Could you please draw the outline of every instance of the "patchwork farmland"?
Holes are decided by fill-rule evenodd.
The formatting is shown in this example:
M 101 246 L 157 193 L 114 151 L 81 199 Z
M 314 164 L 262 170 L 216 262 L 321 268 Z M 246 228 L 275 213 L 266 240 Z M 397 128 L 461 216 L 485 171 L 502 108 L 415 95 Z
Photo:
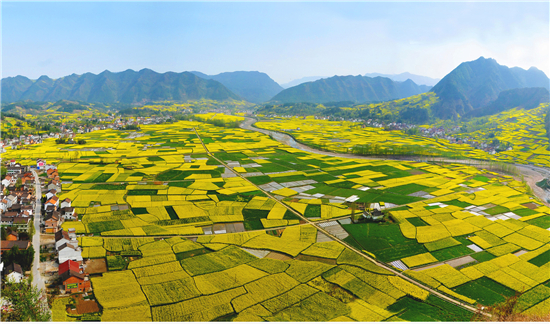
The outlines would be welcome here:
M 343 158 L 305 152 L 282 144 L 262 134 L 237 128 L 224 128 L 201 122 L 181 121 L 173 124 L 145 125 L 138 131 L 103 130 L 84 134 L 85 144 L 57 144 L 52 139 L 23 151 L 8 150 L 3 157 L 31 164 L 40 158 L 56 164 L 63 185 L 59 200 L 70 199 L 81 220 L 64 222 L 63 229 L 75 228 L 84 259 L 106 259 L 109 272 L 91 278 L 94 295 L 102 308 L 101 321 L 399 321 L 471 321 L 477 306 L 495 305 L 520 292 L 518 306 L 524 314 L 537 315 L 550 313 L 550 209 L 531 194 L 525 184 L 513 177 L 459 164 L 429 164 L 424 162 Z M 318 134 L 343 131 L 340 124 L 311 125 L 306 121 L 300 125 L 300 136 L 322 139 Z M 382 222 L 358 222 L 370 211 L 382 211 Z M 202 117 L 206 121 L 215 118 L 240 123 L 242 117 L 209 114 Z M 54 308 L 54 320 L 68 320 L 72 317 L 62 308 Z M 260 126 L 275 129 L 297 128 L 269 122 Z M 351 131 L 337 136 L 353 139 L 365 134 Z

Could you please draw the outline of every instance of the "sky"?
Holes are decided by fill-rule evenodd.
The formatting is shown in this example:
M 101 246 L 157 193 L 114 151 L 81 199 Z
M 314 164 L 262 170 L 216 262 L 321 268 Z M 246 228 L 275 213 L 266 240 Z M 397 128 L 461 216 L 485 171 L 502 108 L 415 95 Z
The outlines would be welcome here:
M 440 79 L 464 61 L 472 61 L 481 56 L 496 59 L 499 64 L 527 69 L 534 66 L 550 75 L 549 24 L 550 3 L 546 2 L 351 2 L 345 3 L 307 2 L 25 2 L 1 1 L 1 23 L 2 77 L 21 75 L 34 79 L 42 75 L 56 78 L 76 73 L 149 69 L 159 72 L 199 71 L 208 74 L 235 71 L 262 71 L 279 83 L 310 76 L 356 75 L 374 72 L 392 74 L 407 72 Z

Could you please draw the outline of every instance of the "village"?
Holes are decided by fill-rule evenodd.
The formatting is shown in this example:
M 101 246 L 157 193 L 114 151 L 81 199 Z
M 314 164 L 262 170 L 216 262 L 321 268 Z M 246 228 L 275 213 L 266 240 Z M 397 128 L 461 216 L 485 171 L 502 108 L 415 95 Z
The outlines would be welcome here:
M 69 198 L 60 201 L 58 196 L 61 192 L 60 179 L 55 165 L 47 164 L 45 160 L 38 159 L 35 166 L 24 166 L 11 159 L 5 166 L 6 175 L 2 178 L 0 201 L 2 238 L 1 245 L 2 258 L 0 265 L 2 288 L 6 282 L 18 283 L 32 280 L 33 284 L 38 283 L 39 287 L 45 287 L 45 294 L 50 302 L 55 298 L 68 297 L 75 301 L 67 307 L 67 313 L 87 317 L 92 321 L 100 309 L 91 292 L 90 273 L 99 274 L 107 271 L 105 259 L 97 260 L 83 259 L 81 248 L 74 228 L 66 229 L 61 228 L 61 224 L 67 220 L 79 221 L 78 215 Z M 38 174 L 39 183 L 35 190 L 34 172 Z M 9 308 L 2 299 L 2 310 Z M 34 236 L 36 240 L 40 247 L 33 247 Z M 40 261 L 39 265 L 33 265 L 36 260 Z M 37 260 L 34 254 L 39 255 Z M 34 227 L 39 224 L 39 229 Z
M 43 140 L 52 138 L 57 139 L 66 139 L 67 144 L 76 144 L 78 135 L 101 130 L 111 129 L 115 130 L 132 129 L 137 129 L 139 125 L 160 124 L 165 122 L 169 117 L 144 117 L 126 118 L 111 116 L 102 119 L 98 119 L 97 125 L 89 125 L 85 126 L 79 125 L 78 121 L 71 123 L 62 123 L 59 128 L 59 132 L 49 132 L 34 134 L 24 134 L 11 139 L 3 137 L 0 141 L 0 153 L 6 152 L 6 149 L 19 149 L 24 150 L 25 146 L 42 143 Z

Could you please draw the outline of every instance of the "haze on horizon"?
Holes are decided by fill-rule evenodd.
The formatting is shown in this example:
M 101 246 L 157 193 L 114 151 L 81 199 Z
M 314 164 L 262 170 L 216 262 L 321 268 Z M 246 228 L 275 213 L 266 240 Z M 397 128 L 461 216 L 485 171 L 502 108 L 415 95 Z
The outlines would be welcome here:
M 499 64 L 527 69 L 533 65 L 550 76 L 549 15 L 550 4 L 546 2 L 524 3 L 476 3 L 470 2 L 412 3 L 402 2 L 380 3 L 367 2 L 337 3 L 308 3 L 146 2 L 50 2 L 2 2 L 2 77 L 22 75 L 35 79 L 42 75 L 57 78 L 74 73 L 134 70 L 148 68 L 158 72 L 198 71 L 209 74 L 233 71 L 262 71 L 281 84 L 307 76 L 355 75 L 375 72 L 389 74 L 406 72 L 440 79 L 462 62 L 474 60 L 481 56 L 495 58 Z

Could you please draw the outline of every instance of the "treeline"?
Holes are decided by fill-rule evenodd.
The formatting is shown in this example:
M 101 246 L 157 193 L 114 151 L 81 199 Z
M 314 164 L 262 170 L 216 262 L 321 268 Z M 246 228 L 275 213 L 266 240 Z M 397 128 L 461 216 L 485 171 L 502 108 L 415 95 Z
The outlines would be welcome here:
M 550 105 L 547 109 L 545 119 L 545 126 L 547 137 L 550 141 Z
M 21 121 L 26 121 L 25 117 L 22 116 L 18 114 L 14 113 L 4 112 L 0 112 L 0 120 L 6 117 L 10 117 Z
M 462 154 L 455 152 L 450 152 L 418 146 L 395 146 L 390 148 L 386 147 L 382 147 L 376 143 L 374 144 L 364 144 L 356 145 L 351 149 L 351 153 L 358 155 L 369 156 L 422 156 L 433 157 L 435 156 L 456 159 L 465 158 Z
M 43 102 L 25 101 L 17 101 L 19 102 L 9 103 L 2 103 L 1 107 L 3 112 L 10 111 L 15 109 L 18 107 L 23 109 L 24 110 L 42 110 L 43 106 L 47 105 L 48 103 Z
M 194 115 L 192 115 L 193 119 L 200 122 L 211 124 L 218 127 L 234 128 L 238 128 L 241 122 L 241 121 L 234 120 L 232 121 L 228 121 L 220 119 L 210 118 L 212 119 L 205 119 L 201 117 Z
M 70 140 L 66 138 L 59 138 L 55 140 L 56 144 L 77 144 L 81 145 L 86 144 L 86 141 L 83 139 L 77 139 L 73 140 L 71 138 Z
M 157 110 L 146 108 L 141 108 L 130 107 L 119 110 L 119 114 L 122 116 L 142 117 L 146 117 L 163 116 L 163 112 Z
M 40 111 L 51 109 L 55 109 L 59 112 L 64 112 L 71 113 L 77 110 L 85 110 L 96 109 L 103 112 L 110 110 L 120 110 L 130 108 L 132 105 L 121 103 L 112 103 L 108 105 L 101 103 L 90 103 L 78 101 L 59 100 L 55 102 L 46 102 L 26 100 L 27 101 L 19 101 L 11 103 L 1 103 L 2 112 L 6 112 L 19 109 L 26 113 L 30 113 Z

